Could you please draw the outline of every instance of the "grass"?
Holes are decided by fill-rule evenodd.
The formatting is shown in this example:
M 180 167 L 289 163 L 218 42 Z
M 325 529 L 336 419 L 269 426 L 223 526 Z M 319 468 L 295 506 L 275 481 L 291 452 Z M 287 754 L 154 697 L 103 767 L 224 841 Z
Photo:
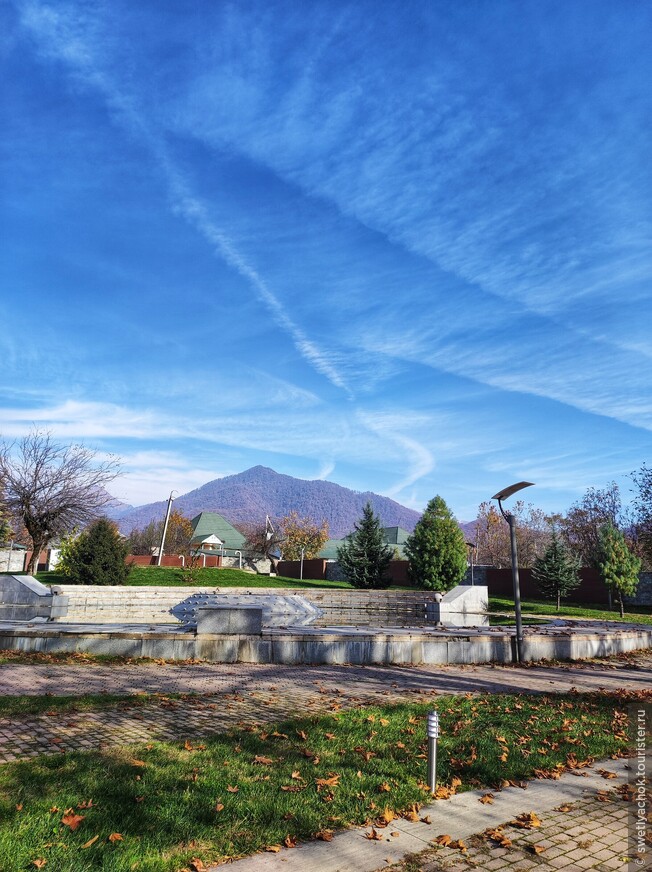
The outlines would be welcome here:
M 652 608 L 643 606 L 637 606 L 637 612 L 626 612 L 625 617 L 621 619 L 619 612 L 606 610 L 602 607 L 590 605 L 584 606 L 573 606 L 563 603 L 558 613 L 555 604 L 549 601 L 529 600 L 523 600 L 521 604 L 523 614 L 552 616 L 559 618 L 570 618 L 612 621 L 621 621 L 645 624 L 652 624 Z M 513 612 L 514 608 L 513 599 L 491 596 L 489 600 L 489 611 L 494 613 Z
M 243 729 L 202 741 L 160 742 L 87 753 L 48 756 L 0 767 L 0 868 L 9 872 L 31 868 L 35 860 L 47 860 L 47 868 L 63 872 L 94 870 L 164 872 L 187 868 L 195 857 L 206 865 L 319 836 L 328 839 L 331 832 L 351 824 L 387 825 L 395 814 L 414 812 L 427 799 L 424 719 L 432 704 L 407 704 L 354 710 L 285 722 L 275 728 Z M 437 697 L 441 728 L 438 759 L 439 784 L 460 790 L 483 786 L 497 791 L 506 781 L 555 775 L 563 768 L 625 752 L 627 745 L 626 695 L 471 696 Z
M 287 578 L 280 576 L 273 577 L 255 574 L 232 568 L 200 568 L 195 571 L 195 576 L 191 582 L 185 578 L 180 568 L 168 567 L 134 566 L 127 580 L 126 586 L 192 586 L 217 588 L 222 587 L 271 588 L 340 588 L 351 589 L 351 585 L 345 582 Z M 55 572 L 38 572 L 36 578 L 44 584 L 70 584 L 69 579 Z

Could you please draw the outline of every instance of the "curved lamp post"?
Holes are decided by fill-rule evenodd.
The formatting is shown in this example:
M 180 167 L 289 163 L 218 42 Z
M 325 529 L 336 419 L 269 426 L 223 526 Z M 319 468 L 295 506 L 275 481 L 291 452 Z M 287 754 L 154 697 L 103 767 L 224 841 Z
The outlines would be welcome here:
M 519 579 L 516 534 L 516 521 L 514 515 L 510 513 L 506 513 L 501 502 L 527 486 L 533 486 L 533 483 L 524 481 L 512 485 L 497 493 L 491 498 L 498 501 L 500 512 L 509 525 L 510 534 L 511 559 L 516 625 L 516 631 L 515 662 L 520 663 L 522 659 L 522 647 L 523 641 Z
M 172 490 L 168 499 L 167 508 L 162 534 L 157 561 L 157 566 L 161 566 L 163 555 L 165 540 L 171 511 L 171 507 L 174 497 L 173 495 L 178 491 Z

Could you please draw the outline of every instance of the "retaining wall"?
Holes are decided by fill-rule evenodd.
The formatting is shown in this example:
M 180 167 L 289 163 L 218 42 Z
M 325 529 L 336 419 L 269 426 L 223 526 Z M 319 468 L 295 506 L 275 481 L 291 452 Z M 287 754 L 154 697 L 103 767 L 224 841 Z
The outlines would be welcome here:
M 57 620 L 79 623 L 177 623 L 171 610 L 194 596 L 202 594 L 252 596 L 264 594 L 272 596 L 301 596 L 324 611 L 323 617 L 317 621 L 317 625 L 371 623 L 376 618 L 386 624 L 388 616 L 400 623 L 425 620 L 428 605 L 436 602 L 434 592 L 418 591 L 362 591 L 322 589 L 255 588 L 159 587 L 90 586 L 82 585 L 53 585 L 53 593 L 65 594 L 68 599 L 68 612 Z

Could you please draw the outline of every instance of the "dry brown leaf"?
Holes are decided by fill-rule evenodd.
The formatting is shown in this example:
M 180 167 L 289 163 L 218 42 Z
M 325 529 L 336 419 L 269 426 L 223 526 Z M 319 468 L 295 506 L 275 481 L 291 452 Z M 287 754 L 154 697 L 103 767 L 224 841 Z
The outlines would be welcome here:
M 58 808 L 60 807 L 52 806 L 49 811 L 51 812 L 49 813 L 58 813 L 60 809 Z
M 224 804 L 218 801 L 214 807 L 214 810 L 219 813 L 220 812 L 224 809 Z
M 378 788 L 378 792 L 391 792 L 391 786 L 386 782 L 384 782 L 380 784 Z
M 383 825 L 388 824 L 396 818 L 396 814 L 390 809 L 386 807 L 383 812 L 381 816 L 381 820 L 383 821 Z
M 47 863 L 47 860 L 43 858 L 32 859 L 31 864 L 34 866 L 38 869 L 42 869 Z
M 200 858 L 192 858 L 190 861 L 190 866 L 193 872 L 208 872 L 208 869 Z
M 392 831 L 391 833 L 390 831 L 390 836 L 396 838 L 400 836 L 400 832 L 396 831 Z
M 61 820 L 61 823 L 69 827 L 71 831 L 75 831 L 79 826 L 84 819 L 85 819 L 85 815 L 78 815 L 71 811 L 69 813 L 65 813 Z
M 432 823 L 429 815 L 425 815 L 425 816 L 419 818 L 419 822 L 429 825 Z
M 108 838 L 108 840 L 112 843 L 118 842 L 119 841 L 123 841 L 123 837 L 122 834 L 115 832 L 116 833 L 111 833 Z
M 440 846 L 446 847 L 450 845 L 453 841 L 451 836 L 447 834 L 442 834 L 431 841 L 436 844 Z
M 447 846 L 450 848 L 459 850 L 463 852 L 467 852 L 467 847 L 463 840 L 459 839 L 460 840 L 453 841 Z
M 370 832 L 365 833 L 365 839 L 371 840 L 382 841 L 383 837 L 382 833 L 379 833 L 376 829 L 372 827 Z
M 487 793 L 480 797 L 479 800 L 482 804 L 493 804 L 494 799 L 494 795 L 491 793 Z
M 99 834 L 94 837 L 81 846 L 82 850 L 90 847 L 99 839 Z
M 130 761 L 132 765 L 138 767 L 144 767 L 147 765 L 146 762 L 138 759 L 133 759 Z
M 325 778 L 320 778 L 316 779 L 318 791 L 325 786 L 334 787 L 339 785 L 340 775 L 331 773 L 329 777 Z
M 333 835 L 333 831 L 326 829 L 324 829 L 319 831 L 315 834 L 315 838 L 328 842 L 332 841 Z
M 281 787 L 281 791 L 286 792 L 299 792 L 303 789 L 301 786 L 293 785 L 282 785 Z
M 284 846 L 289 849 L 297 847 L 297 837 L 288 834 L 283 841 Z
M 237 786 L 228 785 L 226 789 L 228 793 L 229 792 L 232 793 L 236 793 L 239 791 L 239 787 Z
M 562 812 L 567 812 L 571 811 L 571 806 L 566 804 L 560 806 L 555 810 Z
M 538 855 L 542 853 L 546 850 L 546 847 L 542 845 L 536 844 L 532 844 L 534 845 L 529 846 L 529 850 L 536 855 Z
M 535 812 L 520 814 L 514 819 L 509 822 L 510 825 L 516 827 L 526 829 L 536 828 L 541 826 L 541 822 Z
M 296 730 L 296 733 L 299 737 L 301 739 L 304 741 L 307 741 L 308 737 L 304 730 Z

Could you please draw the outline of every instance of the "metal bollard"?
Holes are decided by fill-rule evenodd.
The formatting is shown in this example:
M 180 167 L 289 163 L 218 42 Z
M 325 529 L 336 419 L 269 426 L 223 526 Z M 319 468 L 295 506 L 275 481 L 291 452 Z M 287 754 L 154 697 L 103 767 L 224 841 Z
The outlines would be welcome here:
M 439 736 L 439 717 L 437 711 L 433 711 L 428 714 L 427 725 L 428 751 L 428 771 L 427 776 L 430 793 L 434 794 L 436 790 L 436 783 L 437 777 L 436 773 L 437 761 L 437 740 Z

